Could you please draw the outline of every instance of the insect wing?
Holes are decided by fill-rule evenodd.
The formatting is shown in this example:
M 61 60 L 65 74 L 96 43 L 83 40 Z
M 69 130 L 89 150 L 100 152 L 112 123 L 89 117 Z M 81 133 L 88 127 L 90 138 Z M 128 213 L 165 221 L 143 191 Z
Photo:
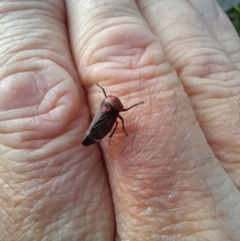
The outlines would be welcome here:
M 119 112 L 118 110 L 114 109 L 112 105 L 107 101 L 104 99 L 102 102 L 100 107 L 91 124 L 89 128 L 85 137 L 82 142 L 83 145 L 86 146 L 93 144 L 98 141 L 99 141 L 103 138 L 109 133 L 113 126 L 118 116 Z

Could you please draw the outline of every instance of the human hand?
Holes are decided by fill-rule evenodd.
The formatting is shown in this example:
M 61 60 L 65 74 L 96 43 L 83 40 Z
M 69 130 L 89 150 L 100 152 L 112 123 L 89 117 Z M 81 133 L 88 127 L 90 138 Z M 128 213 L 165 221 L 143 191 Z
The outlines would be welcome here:
M 1 209 L 0 240 L 64 240 L 195 240 L 209 240 L 213 241 L 239 240 L 240 215 L 239 134 L 239 117 L 240 45 L 238 36 L 222 11 L 218 8 L 214 10 L 210 0 L 201 1 L 205 6 L 178 0 L 166 1 L 66 1 L 53 0 L 49 1 L 13 2 L 1 2 L 2 17 L 0 22 L 1 36 L 0 44 L 1 56 L 0 109 L 0 205 Z M 90 123 L 90 114 L 96 113 L 103 95 L 97 86 L 98 81 L 108 93 L 118 96 L 126 107 L 143 100 L 144 104 L 123 114 L 128 137 L 123 133 L 120 124 L 109 147 L 107 137 L 98 144 L 87 147 L 82 146 L 81 142 Z

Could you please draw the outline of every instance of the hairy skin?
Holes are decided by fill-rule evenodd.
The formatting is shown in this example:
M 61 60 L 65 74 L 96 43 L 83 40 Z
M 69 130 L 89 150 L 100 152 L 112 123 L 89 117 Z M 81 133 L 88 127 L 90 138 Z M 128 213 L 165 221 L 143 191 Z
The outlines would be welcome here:
M 217 18 L 206 21 L 204 13 L 196 12 L 194 1 L 164 0 L 160 1 L 102 0 L 97 1 L 85 0 L 41 0 L 35 1 L 1 1 L 0 36 L 0 231 L 0 241 L 49 241 L 53 240 L 148 241 L 163 240 L 200 241 L 239 241 L 240 233 L 240 157 L 239 139 L 240 45 L 239 38 L 223 12 L 216 5 Z M 118 96 L 126 107 L 144 100 L 144 104 L 122 114 L 129 137 L 126 137 L 119 125 L 109 147 L 107 137 L 98 144 L 87 147 L 82 147 L 81 142 L 103 96 L 96 83 L 103 85 L 107 93 Z M 212 4 L 212 0 L 205 0 L 205 4 Z

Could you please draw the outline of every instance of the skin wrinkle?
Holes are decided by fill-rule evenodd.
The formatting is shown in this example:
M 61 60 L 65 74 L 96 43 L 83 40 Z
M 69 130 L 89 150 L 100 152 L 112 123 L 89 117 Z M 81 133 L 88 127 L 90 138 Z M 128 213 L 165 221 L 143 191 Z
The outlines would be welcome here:
M 161 176 L 156 178 L 155 179 L 156 182 L 158 178 L 160 180 L 164 178 L 168 179 L 172 177 L 173 177 L 175 177 L 173 176 L 177 174 L 171 175 L 173 174 L 170 174 L 166 176 L 165 174 L 165 177 Z M 167 187 L 166 188 L 167 192 L 172 192 L 170 186 L 169 186 Z M 184 172 L 187 172 L 185 171 L 180 173 L 177 173 L 178 176 L 179 174 L 184 175 Z M 141 182 L 145 180 L 142 178 L 141 179 L 137 179 L 140 180 L 141 180 Z M 196 191 L 201 191 L 197 189 L 196 189 Z M 193 169 L 190 169 L 191 172 Z M 163 194 L 160 194 L 161 197 Z M 142 189 L 143 191 L 146 189 Z M 207 189 L 203 189 L 201 190 L 205 190 Z M 175 180 L 173 178 L 171 179 Z M 177 193 L 175 192 L 174 192 L 172 193 Z M 133 179 L 136 179 L 137 180 L 136 178 Z M 148 185 L 147 183 L 146 185 Z M 180 191 L 179 193 L 181 193 Z M 161 188 L 162 190 L 162 187 Z
M 89 46 L 92 46 L 90 44 L 89 42 Z M 83 55 L 84 57 L 85 53 L 85 51 Z M 99 40 L 100 35 L 98 38 Z M 88 42 L 87 39 L 86 42 Z M 110 22 L 109 20 L 108 22 Z M 95 50 L 94 51 L 95 53 Z M 90 55 L 91 57 L 91 54 Z
M 154 141 L 154 136 L 158 136 L 157 135 L 160 129 L 164 127 L 163 123 L 164 123 L 167 121 L 163 119 L 163 120 L 161 123 L 160 121 L 158 127 L 159 125 L 158 131 L 154 133 L 154 134 L 151 138 L 149 142 L 149 144 L 148 142 L 144 148 L 143 146 L 143 148 L 137 156 L 133 156 L 134 159 L 137 159 L 138 155 L 139 157 L 141 153 L 144 149 L 145 148 L 150 144 L 151 144 L 152 141 Z M 172 135 L 170 135 L 169 140 L 169 142 L 165 142 L 167 143 L 163 146 L 163 148 L 160 149 L 158 153 L 161 153 L 163 150 L 165 146 L 166 147 L 172 140 L 172 139 L 174 136 L 177 130 L 177 128 L 173 128 Z M 177 124 L 176 123 L 176 119 L 177 115 L 176 116 L 177 108 L 178 105 L 176 105 L 176 109 L 173 111 L 174 115 L 173 114 L 174 118 L 174 122 L 172 119 L 173 123 Z M 169 116 L 169 114 L 165 113 L 164 115 L 165 117 Z M 151 156 L 150 157 L 149 156 L 147 160 L 150 160 Z M 174 93 L 173 97 L 175 95 Z M 168 106 L 168 104 L 165 105 Z M 131 159 L 130 161 L 132 161 Z
M 159 122 L 158 128 L 157 130 L 149 140 L 150 141 L 146 143 L 146 144 L 141 150 L 138 155 L 134 155 L 130 161 L 131 162 L 135 160 L 133 159 L 137 159 L 145 149 L 151 145 L 158 133 L 163 127 L 164 129 L 164 124 L 163 126 L 164 120 L 161 122 Z M 155 156 L 159 153 L 161 153 L 167 145 L 168 144 L 170 143 L 171 139 L 170 139 L 168 143 L 164 144 L 156 153 L 152 153 L 148 158 L 145 163 L 147 164 L 149 160 L 150 161 Z M 175 130 L 174 132 L 173 130 L 173 134 L 172 137 L 174 136 L 175 132 L 177 129 L 177 128 L 172 129 Z M 139 172 L 138 171 L 133 174 L 135 175 Z M 165 116 L 167 117 L 168 115 L 166 114 Z
M 229 102 L 228 114 L 227 112 L 226 114 L 226 118 L 231 119 L 233 118 L 231 117 L 233 112 L 229 109 L 231 109 L 231 102 Z M 231 91 L 229 91 L 231 96 L 232 96 L 233 99 L 233 94 L 231 94 Z M 210 71 L 210 73 L 211 73 L 211 72 Z M 184 78 L 183 79 L 184 81 Z M 226 88 L 227 88 L 227 87 L 226 86 Z M 238 100 L 237 99 L 237 101 L 238 101 Z M 226 121 L 225 120 L 225 122 L 226 122 Z
M 135 71 L 134 69 L 139 70 L 138 63 L 141 58 L 142 54 L 140 52 L 139 56 L 136 57 L 138 58 L 132 58 L 128 60 L 130 61 L 126 63 L 128 63 L 127 66 L 125 66 L 121 64 L 116 66 L 117 65 L 113 65 L 110 63 L 106 64 L 112 66 L 114 68 L 115 72 L 119 69 L 122 71 L 123 67 L 125 69 L 129 69 L 129 71 L 127 71 L 125 70 L 124 76 L 123 73 L 122 74 L 122 78 L 125 78 L 125 76 L 129 75 L 127 76 L 131 78 L 132 79 L 135 78 Z M 119 53 L 119 58 L 121 59 L 123 57 L 124 53 L 120 52 Z M 141 70 L 141 74 L 144 74 L 143 71 L 145 69 L 141 69 L 144 67 L 141 67 L 140 72 Z M 112 70 L 111 69 L 111 73 L 110 71 L 109 74 L 106 72 L 105 71 L 105 75 L 108 74 L 108 75 L 111 74 Z M 144 77 L 144 78 L 148 78 L 148 77 L 145 73 Z M 96 65 L 93 65 L 94 68 L 96 68 Z M 98 74 L 98 67 L 97 70 L 96 74 Z M 132 78 L 130 77 L 130 73 L 133 77 Z M 134 65 L 135 67 L 134 66 L 133 71 L 132 68 Z M 90 69 L 92 68 L 90 64 Z M 146 73 L 150 73 L 148 72 L 150 71 L 146 72 Z M 105 52 L 101 53 L 104 54 L 104 53 Z M 150 67 L 149 65 L 148 68 Z M 94 74 L 95 76 L 95 73 Z
M 101 234 L 101 240 L 113 240 L 115 224 L 120 240 L 155 240 L 159 239 L 194 240 L 238 240 L 238 201 L 236 188 L 221 167 L 211 150 L 205 138 L 206 134 L 197 123 L 195 113 L 188 98 L 188 93 L 182 88 L 174 68 L 167 61 L 166 53 L 160 44 L 144 49 L 147 60 L 150 53 L 157 49 L 159 53 L 153 56 L 152 65 L 162 69 L 158 72 L 153 68 L 142 72 L 145 78 L 141 79 L 141 54 L 128 62 L 137 65 L 136 70 L 127 72 L 123 67 L 115 74 L 114 60 L 111 67 L 106 60 L 110 55 L 103 54 L 94 67 L 88 73 L 87 67 L 89 56 L 82 56 L 81 45 L 76 45 L 80 39 L 84 42 L 83 28 L 90 29 L 94 26 L 94 15 L 87 18 L 86 12 L 98 6 L 98 11 L 106 12 L 104 1 L 70 1 L 66 2 L 71 45 L 82 81 L 76 78 L 79 84 L 78 95 L 73 91 L 76 87 L 71 77 L 78 75 L 69 73 L 63 79 L 61 68 L 71 73 L 70 55 L 63 54 L 67 61 L 55 64 L 52 71 L 43 72 L 42 82 L 53 83 L 52 75 L 66 84 L 61 88 L 66 90 L 66 96 L 62 95 L 60 89 L 55 89 L 55 95 L 61 97 L 62 103 L 50 97 L 50 111 L 56 104 L 64 108 L 47 116 L 47 128 L 42 128 L 44 122 L 34 126 L 36 130 L 42 131 L 42 135 L 32 140 L 31 149 L 32 159 L 27 159 L 22 162 L 20 158 L 16 161 L 22 164 L 23 172 L 25 163 L 29 162 L 25 178 L 43 176 L 49 180 L 41 179 L 34 194 L 34 180 L 29 179 L 29 186 L 24 186 L 23 192 L 26 196 L 26 203 L 32 208 L 30 216 L 24 206 L 12 213 L 13 217 L 19 213 L 31 218 L 25 222 L 12 239 L 21 237 L 27 240 L 55 240 L 97 240 Z M 125 129 L 129 132 L 129 139 L 121 133 L 115 137 L 115 143 L 110 148 L 106 139 L 99 142 L 105 158 L 109 180 L 100 159 L 99 144 L 84 149 L 81 145 L 81 139 L 90 121 L 88 107 L 92 113 L 98 106 L 95 82 L 103 82 L 108 88 L 122 98 L 124 104 L 127 99 L 126 105 L 141 98 L 146 102 L 144 106 L 127 114 L 128 121 Z M 112 47 L 119 36 L 112 27 L 105 38 L 97 36 L 102 41 L 89 41 L 84 45 L 92 45 L 94 50 L 108 45 Z M 120 39 L 119 44 L 123 40 L 127 42 L 136 38 L 146 42 L 144 47 L 161 41 L 148 30 L 137 35 L 130 29 L 132 33 L 128 40 Z M 50 149 L 38 149 L 36 140 L 48 136 L 52 128 L 58 130 L 45 147 Z M 132 8 L 137 9 L 133 2 L 121 0 L 109 3 L 116 4 L 121 10 L 121 3 L 129 8 L 123 13 L 122 20 Z M 143 12 L 137 12 L 136 19 L 142 22 L 143 30 L 149 22 Z M 154 1 L 163 4 L 163 8 L 159 8 L 159 16 L 172 1 Z M 134 172 L 138 168 L 143 179 L 137 181 Z M 95 224 L 102 223 L 109 228 L 107 233 Z M 49 157 L 38 164 L 40 155 Z M 153 207 L 151 214 L 144 212 L 149 206 Z M 185 1 L 177 1 L 175 11 Z M 144 145 L 154 137 L 154 145 Z M 69 50 L 64 41 L 62 44 L 67 54 Z M 6 236 L 3 228 L 3 238 L 7 240 L 11 235 Z M 159 27 L 165 19 L 155 22 Z M 111 205 L 112 194 L 114 200 L 114 211 Z M 72 136 L 68 135 L 67 129 L 73 130 Z M 50 61 L 45 64 L 53 66 L 54 61 Z M 156 155 L 148 156 L 153 151 L 157 151 Z M 112 193 L 109 191 L 108 180 L 112 188 Z M 132 41 L 130 48 L 138 45 Z M 73 150 L 72 143 L 79 143 Z M 111 11 L 107 11 L 108 17 L 111 18 Z M 101 210 L 103 214 L 99 214 L 94 210 Z M 86 19 L 85 26 L 79 25 Z M 116 225 L 113 217 L 116 211 Z M 89 87 L 83 90 L 82 84 Z M 124 23 L 124 35 L 127 27 Z M 108 68 L 108 73 L 104 72 L 104 68 Z M 62 130 L 58 125 L 62 122 Z M 136 32 L 142 32 L 140 27 Z M 192 18 L 187 22 L 194 22 Z M 64 30 L 61 35 L 66 36 Z M 32 135 L 36 135 L 33 128 Z M 53 54 L 50 51 L 44 54 Z M 214 220 L 213 215 L 219 218 Z M 85 99 L 85 93 L 89 100 Z M 87 54 L 92 55 L 90 50 Z M 27 123 L 23 130 L 28 127 Z M 223 128 L 219 127 L 218 132 Z
M 42 161 L 42 168 L 37 171 L 33 169 L 37 168 L 34 162 L 36 163 L 40 160 L 36 160 L 36 151 L 31 153 L 33 163 L 29 164 L 30 159 L 24 159 L 24 155 L 22 155 L 22 159 L 26 162 L 21 163 L 22 167 L 19 169 L 19 158 L 17 158 L 18 168 L 14 167 L 17 172 L 21 169 L 25 175 L 23 176 L 27 180 L 26 185 L 22 182 L 15 185 L 11 185 L 9 189 L 13 190 L 19 187 L 17 196 L 18 196 L 24 193 L 23 199 L 23 203 L 16 209 L 11 212 L 13 219 L 10 219 L 8 225 L 14 227 L 18 226 L 18 229 L 12 228 L 9 235 L 13 234 L 12 237 L 8 236 L 7 240 L 25 239 L 27 240 L 31 234 L 31 232 L 35 234 L 34 239 L 36 240 L 44 236 L 49 238 L 51 236 L 50 233 L 56 234 L 56 230 L 59 225 L 59 217 L 61 217 L 61 213 L 68 211 L 61 208 L 65 205 L 63 198 L 65 199 L 66 194 L 69 190 L 65 189 L 66 193 L 63 192 L 65 186 L 67 187 L 66 183 L 71 183 L 69 179 L 62 179 L 59 184 L 59 180 L 64 176 L 59 175 L 58 171 L 62 172 L 61 170 L 66 159 L 62 158 L 62 160 L 59 167 L 60 171 L 56 165 L 56 160 L 62 156 L 63 158 L 63 153 L 59 152 L 59 146 L 61 139 L 59 138 L 55 142 L 55 146 L 52 145 L 53 141 L 49 141 L 44 145 L 52 146 L 52 151 L 58 152 L 58 156 L 49 156 L 49 160 Z M 77 124 L 78 121 L 74 120 L 80 112 L 77 105 L 72 106 L 70 101 L 79 103 L 79 99 L 77 96 L 76 90 L 70 89 L 74 87 L 71 82 L 69 84 L 69 74 L 65 80 L 68 84 L 62 85 L 59 81 L 55 87 L 51 86 L 47 86 L 47 90 L 51 92 L 50 96 L 45 95 L 46 100 L 45 107 L 41 108 L 41 111 L 46 113 L 43 120 L 51 129 L 56 128 L 63 136 L 66 135 L 65 128 L 74 122 Z M 19 128 L 19 121 L 21 120 L 25 121 L 26 126 L 29 130 L 29 122 L 26 121 L 32 120 L 32 128 L 27 133 L 25 128 L 22 129 L 23 132 L 12 132 L 12 136 L 9 135 L 9 141 L 13 140 L 13 137 L 17 135 L 23 140 L 18 143 L 23 142 L 24 136 L 23 138 L 24 132 L 29 136 L 25 136 L 25 145 L 28 138 L 32 139 L 31 148 L 36 148 L 35 142 L 38 138 L 42 142 L 41 137 L 36 135 L 36 131 L 34 134 L 34 129 L 36 129 L 44 140 L 44 136 L 49 135 L 46 129 L 46 125 L 43 125 L 44 128 L 40 134 L 41 129 L 38 130 L 39 125 L 35 125 L 39 122 L 39 116 L 34 115 L 29 118 L 19 118 L 19 114 L 22 114 L 19 111 L 18 115 L 12 116 L 12 127 Z M 22 61 L 29 60 L 31 62 L 30 66 L 32 66 L 32 59 L 30 60 L 31 55 L 32 50 L 36 51 L 36 45 L 30 49 L 31 43 L 35 42 L 36 38 L 28 39 L 28 47 L 28 51 L 22 51 L 22 55 L 15 54 L 14 56 L 10 55 L 8 56 L 11 58 L 10 62 L 4 62 L 7 63 L 13 62 L 12 67 L 17 67 L 18 61 Z M 53 75 L 49 72 L 49 69 L 43 70 L 39 63 L 43 63 L 45 61 L 46 66 L 53 66 L 53 61 L 52 63 L 46 62 L 46 55 L 53 56 L 53 51 L 47 51 L 41 50 L 44 54 L 43 58 L 37 64 L 35 60 L 35 66 L 38 65 L 39 69 L 36 71 L 42 70 L 42 72 L 42 77 L 41 82 L 49 83 L 53 84 L 53 81 L 51 79 Z M 77 223 L 81 215 L 77 207 L 75 211 L 76 218 L 70 221 L 65 219 L 66 227 L 72 227 L 71 223 Z M 70 188 L 79 190 L 73 194 L 76 196 L 70 201 L 74 207 L 76 202 L 79 198 L 79 191 L 81 194 L 81 188 L 79 189 L 79 185 L 77 182 L 75 186 Z M 62 142 L 64 141 L 64 147 L 69 154 L 69 147 L 72 147 L 68 144 L 74 141 L 72 139 L 66 141 L 65 142 L 62 137 Z M 80 174 L 82 170 L 78 168 L 73 172 L 72 170 L 72 176 L 70 176 L 70 179 L 75 180 L 77 170 Z M 98 204 L 98 208 L 102 206 L 104 202 L 109 208 L 108 201 L 105 199 L 103 203 L 99 203 L 98 198 L 95 194 L 95 199 Z M 54 36 L 51 32 L 47 32 L 44 38 L 37 38 L 41 41 L 47 39 L 48 35 L 56 38 L 57 35 Z M 112 221 L 112 215 L 109 209 L 104 212 L 108 214 L 107 222 Z M 51 68 L 58 75 L 54 74 L 54 75 L 61 80 L 58 76 L 60 68 L 55 66 Z M 57 173 L 56 181 L 54 184 L 50 177 L 53 172 Z M 21 71 L 16 71 L 16 73 L 19 77 L 19 72 L 22 72 L 24 67 L 27 67 L 29 71 L 29 66 L 25 65 L 21 65 L 19 69 Z M 58 207 L 54 206 L 50 212 L 46 207 L 51 206 L 52 203 L 59 203 Z M 48 151 L 44 147 L 44 150 L 42 148 L 37 151 L 47 154 L 52 154 L 49 153 L 50 147 Z M 19 219 L 19 223 L 14 217 L 14 215 L 18 215 L 24 219 L 22 223 Z M 41 231 L 43 227 L 49 227 L 49 232 L 45 233 Z M 76 241 L 79 236 L 79 231 L 76 231 L 75 235 L 68 238 L 76 238 Z M 23 149 L 18 147 L 18 151 L 15 150 L 15 154 L 18 153 L 18 154 L 22 153 Z M 66 54 L 62 53 L 65 58 L 65 64 L 59 64 L 65 68 L 66 64 Z M 96 184 L 102 183 L 103 178 L 98 177 L 99 181 Z M 108 197 L 108 190 L 105 186 L 105 196 Z M 19 51 L 19 49 L 13 49 L 9 48 L 9 53 L 12 51 Z M 95 164 L 95 172 L 98 172 L 99 166 Z M 79 155 L 75 155 L 77 163 L 79 163 Z M 89 198 L 88 205 L 91 206 L 92 204 L 91 198 Z M 75 153 L 79 148 L 79 137 L 78 140 L 78 145 L 75 149 Z M 66 111 L 62 110 L 57 110 L 56 108 L 66 108 Z M 9 180 L 13 179 L 15 177 L 7 175 Z M 54 218 L 49 218 L 53 213 L 51 212 L 55 212 Z M 2 231 L 0 236 L 5 237 L 5 230 L 4 233 Z M 79 133 L 79 129 L 78 132 L 74 135 L 75 141 L 73 142 L 77 143 L 75 136 Z M 67 69 L 72 71 L 71 63 Z M 63 128 L 58 128 L 59 123 L 61 126 L 64 122 Z M 59 50 L 58 45 L 55 45 L 58 50 L 55 51 L 57 54 Z M 19 44 L 19 48 L 23 47 L 21 41 Z M 72 193 L 69 193 L 69 198 L 74 196 Z M 47 47 L 47 45 L 42 44 L 41 48 Z M 69 159 L 71 164 L 73 162 L 71 156 Z M 34 187 L 34 183 L 36 180 L 38 185 Z M 54 186 L 56 191 L 61 193 L 51 192 L 54 190 Z M 41 104 L 43 104 L 43 99 L 40 98 Z M 10 163 L 13 164 L 11 156 L 10 158 Z M 51 113 L 54 108 L 55 107 L 55 113 Z M 63 232 L 62 235 L 57 235 L 59 238 L 60 236 L 64 237 Z M 61 93 L 61 88 L 66 89 Z M 32 207 L 27 211 L 27 206 Z M 44 197 L 44 191 L 45 193 L 45 198 L 43 201 L 42 197 Z M 91 228 L 88 228 L 88 232 L 91 232 Z M 28 72 L 27 74 L 30 81 L 30 76 Z M 70 73 L 73 76 L 77 76 L 76 74 Z M 2 128 L 5 123 L 1 122 Z M 9 125 L 9 119 L 7 118 L 4 120 L 8 121 Z M 44 213 L 47 216 L 44 220 Z M 17 95 L 15 99 L 19 98 L 19 95 Z M 46 178 L 50 179 L 47 183 Z M 35 194 L 36 199 L 32 198 Z M 31 25 L 25 25 L 26 28 Z M 49 44 L 53 46 L 51 42 L 50 40 Z M 60 74 L 61 75 L 63 71 L 61 69 Z M 47 123 L 51 118 L 53 120 Z M 61 174 L 67 175 L 67 172 Z M 58 116 L 63 118 L 57 119 Z M 12 31 L 16 31 L 13 27 Z M 45 176 L 45 180 L 41 177 Z M 24 213 L 20 212 L 24 209 Z M 38 212 L 38 216 L 34 215 Z M 32 175 L 33 178 L 28 178 Z M 11 205 L 8 201 L 8 205 L 11 206 Z M 25 215 L 29 218 L 24 218 Z M 40 222 L 37 222 L 38 217 Z M 54 220 L 55 218 L 57 218 L 55 223 Z M 19 180 L 16 175 L 15 178 Z M 90 223 L 88 227 L 92 226 Z M 55 55 L 55 60 L 56 59 L 57 55 Z M 10 155 L 14 154 L 9 152 Z M 60 31 L 57 28 L 56 31 Z M 67 50 L 65 53 L 69 53 Z M 4 75 L 8 77 L 8 74 Z M 27 88 L 31 88 L 28 85 Z M 48 111 L 46 108 L 48 105 Z M 54 127 L 53 123 L 55 123 L 55 127 Z M 9 131 L 13 131 L 10 128 Z M 16 137 L 15 141 L 18 141 Z M 12 197 L 8 197 L 9 200 Z M 4 216 L 0 217 L 4 219 Z M 92 237 L 89 234 L 88 237 Z M 43 18 L 42 14 L 40 17 Z M 40 29 L 43 31 L 45 29 Z M 61 34 L 60 36 L 65 36 Z M 63 41 L 66 43 L 68 41 Z M 53 99 L 56 97 L 58 99 Z M 36 33 L 35 38 L 37 34 L 39 33 Z M 10 170 L 13 172 L 13 169 Z M 13 73 L 9 71 L 11 74 Z M 65 120 L 69 119 L 69 121 Z M 69 218 L 71 218 L 68 214 Z M 54 136 L 57 137 L 58 135 Z

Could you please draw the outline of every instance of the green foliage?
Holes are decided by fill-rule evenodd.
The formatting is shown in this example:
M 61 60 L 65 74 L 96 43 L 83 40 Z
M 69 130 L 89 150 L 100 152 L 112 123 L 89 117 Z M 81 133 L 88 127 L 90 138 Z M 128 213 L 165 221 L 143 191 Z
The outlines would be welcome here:
M 237 5 L 235 6 L 227 12 L 228 17 L 229 17 L 237 31 L 240 36 L 240 5 Z

